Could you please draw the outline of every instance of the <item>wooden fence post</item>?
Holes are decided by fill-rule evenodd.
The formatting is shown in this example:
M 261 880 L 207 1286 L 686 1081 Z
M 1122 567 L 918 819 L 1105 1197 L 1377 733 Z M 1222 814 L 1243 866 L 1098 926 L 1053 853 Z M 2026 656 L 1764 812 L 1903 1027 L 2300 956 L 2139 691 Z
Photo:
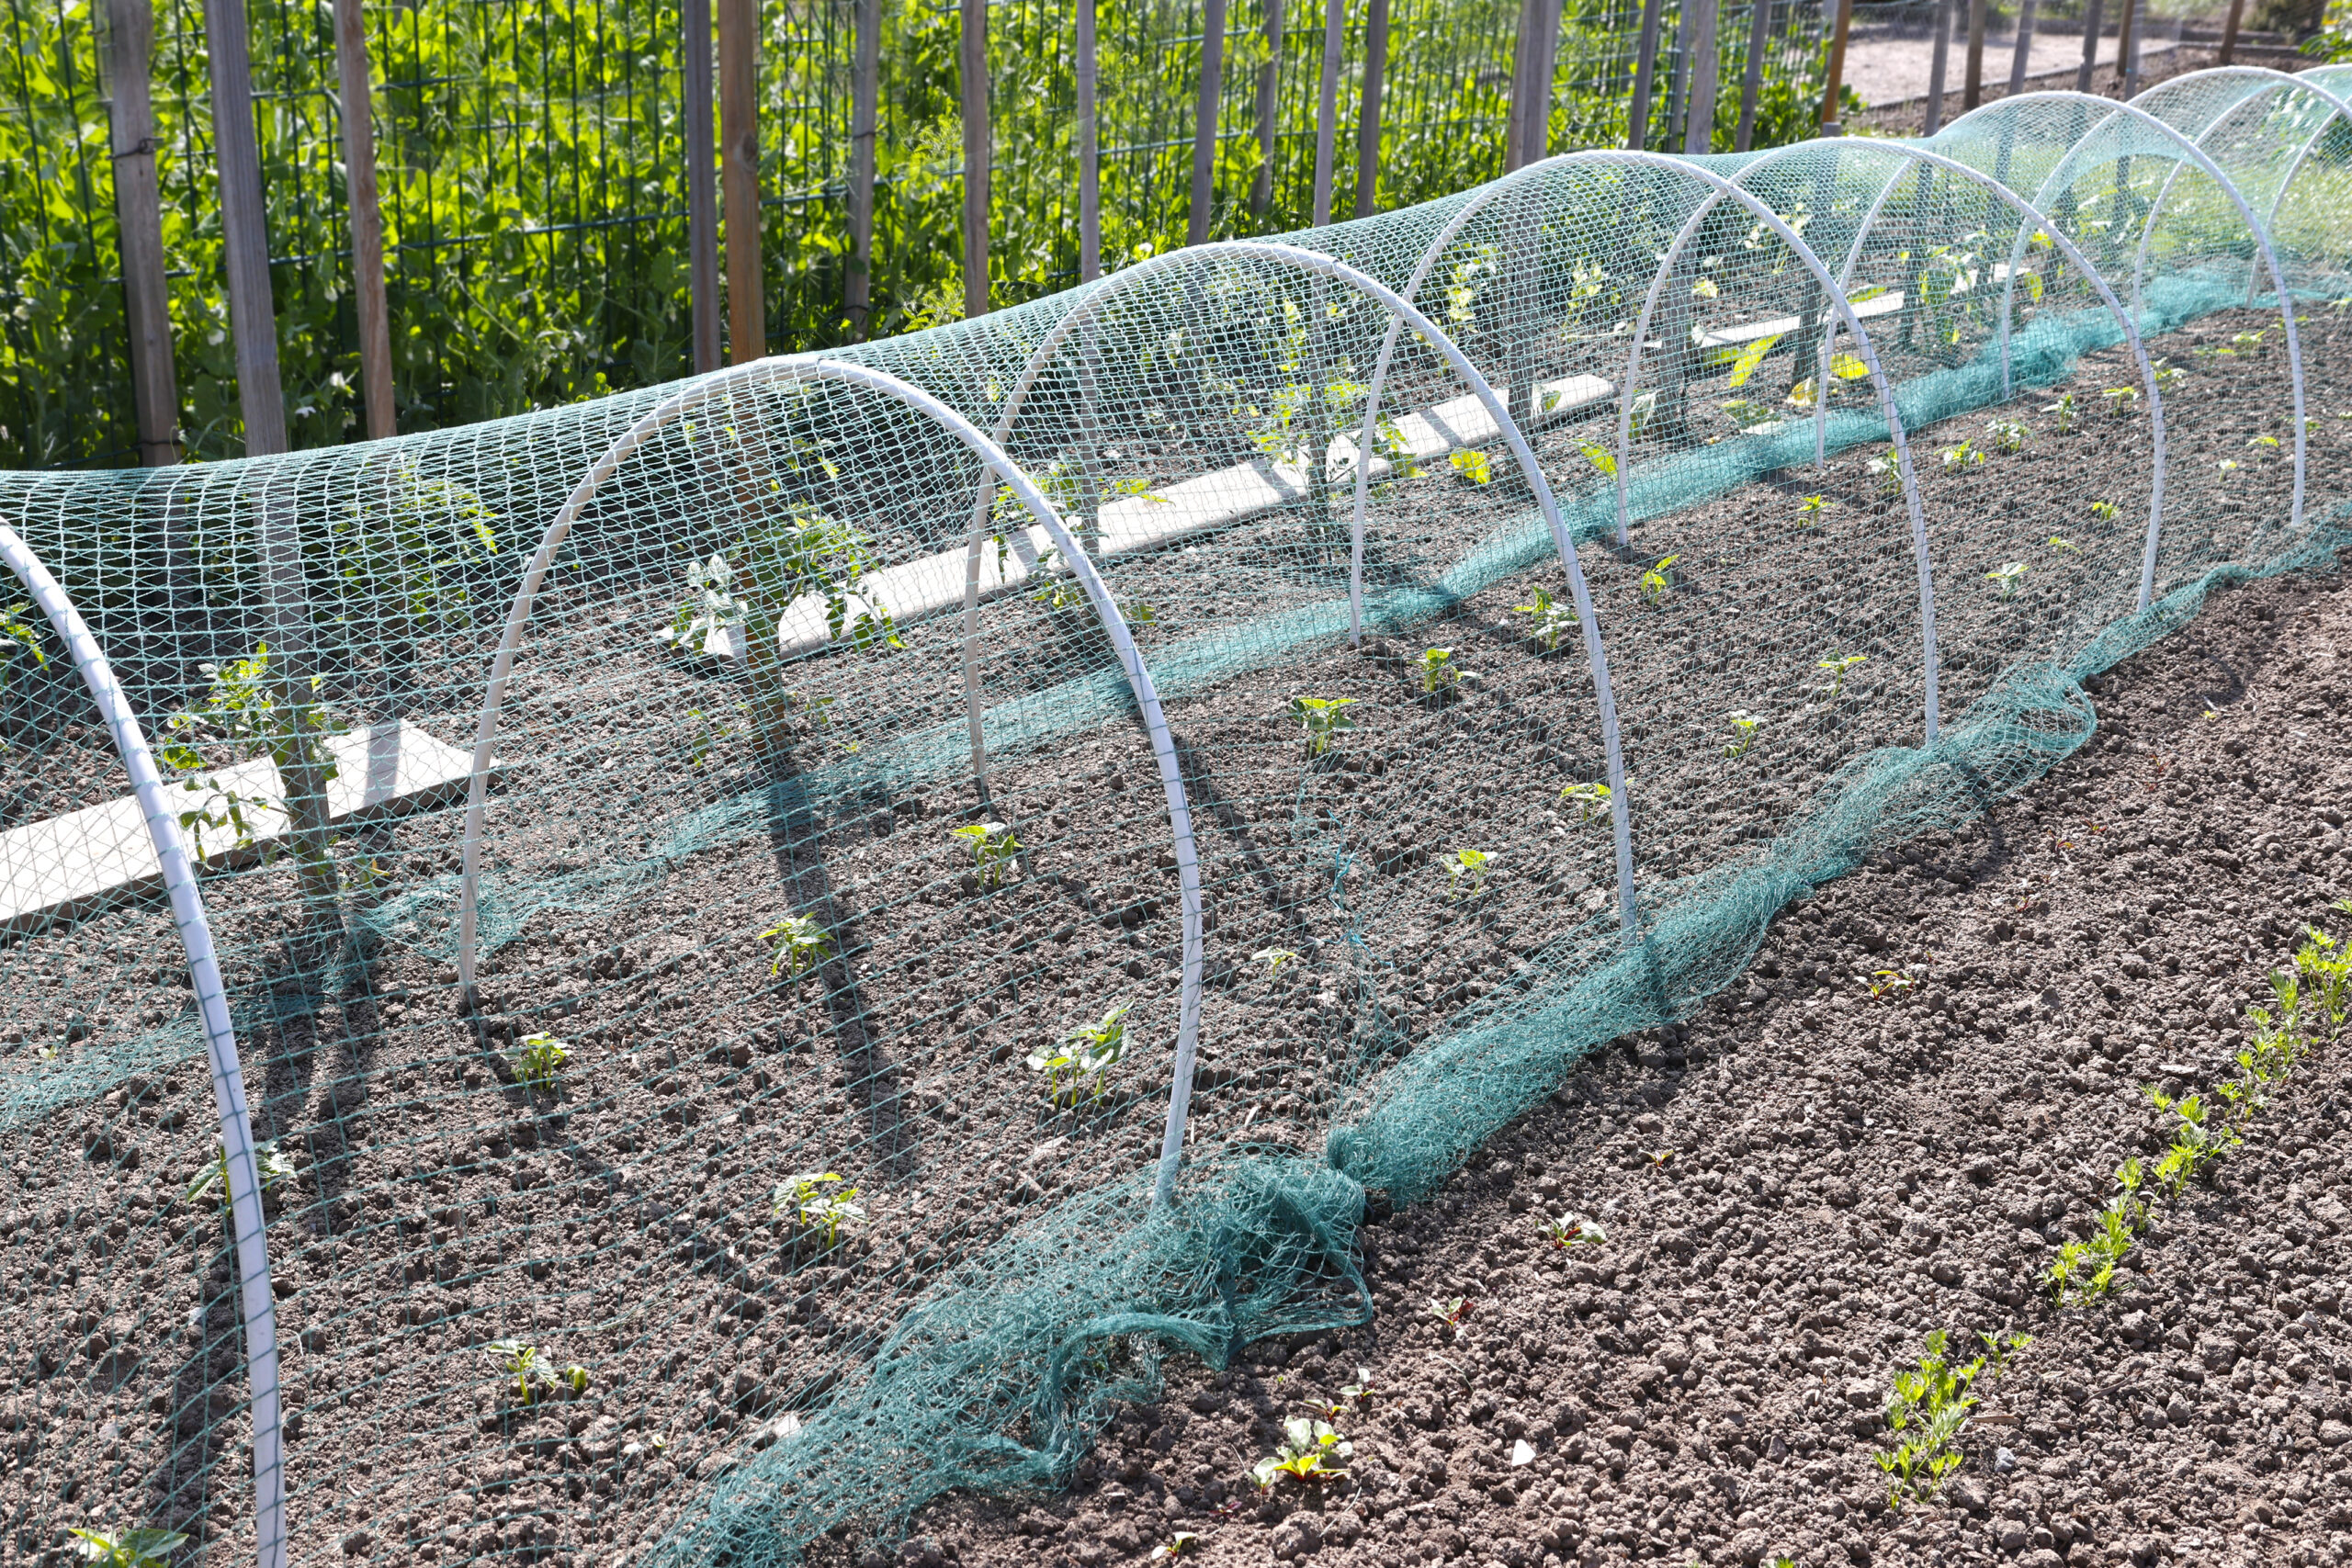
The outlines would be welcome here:
M 1204 27 L 1187 230 L 1187 245 L 1197 245 L 1208 240 L 1212 227 L 1217 125 L 1221 96 L 1222 55 L 1227 0 L 1204 0 Z
M 2233 63 L 2245 0 L 2232 0 L 2226 15 L 2217 63 L 2226 66 Z
M 1768 48 L 1772 0 L 1752 0 L 1749 31 L 1743 73 L 1740 112 L 1735 136 L 1735 151 L 1744 152 L 1751 150 L 1765 53 Z
M 1936 33 L 1932 43 L 1929 77 L 1924 127 L 1925 135 L 1936 135 L 1941 127 L 1948 85 L 1948 71 L 1951 38 L 1955 20 L 1954 6 L 1957 0 L 1937 0 L 1935 14 Z
M 1969 0 L 1968 16 L 1968 38 L 1963 93 L 1963 113 L 1980 107 L 1982 101 L 1983 70 L 1988 0 Z
M 1524 163 L 1523 141 L 1526 116 L 1525 107 L 1532 73 L 1531 59 L 1542 0 L 1521 0 L 1514 36 L 1514 51 L 1506 118 L 1505 173 L 1513 172 Z
M 718 0 L 718 81 L 730 359 L 738 365 L 756 360 L 765 355 L 763 279 L 761 249 L 756 82 L 758 39 L 757 0 Z
M 1535 28 L 1528 58 L 1527 95 L 1521 116 L 1520 161 L 1521 167 L 1548 156 L 1548 136 L 1562 11 L 1561 0 L 1535 0 Z
M 109 102 L 113 175 L 126 300 L 129 353 L 141 463 L 151 468 L 178 463 L 177 396 L 161 231 L 150 78 L 153 20 L 149 0 L 110 0 L 107 9 L 112 92 Z
M 1261 220 L 1270 207 L 1277 141 L 1279 68 L 1285 27 L 1284 0 L 1261 0 L 1263 34 L 1269 56 L 1257 73 L 1255 111 L 1261 162 L 1251 186 L 1250 207 L 1253 221 Z
M 1718 0 L 1691 0 L 1690 59 L 1690 83 L 1686 119 L 1685 155 L 1701 155 L 1710 152 L 1719 85 Z
M 1336 102 L 1340 59 L 1344 44 L 1344 0 L 1326 0 L 1317 111 L 1312 218 L 1313 227 L 1326 227 L 1330 221 L 1336 152 Z
M 688 223 L 689 285 L 692 313 L 691 333 L 695 373 L 707 374 L 722 367 L 718 247 L 718 223 L 713 166 L 716 141 L 712 112 L 712 28 L 709 0 L 681 0 L 682 39 L 682 125 Z
M 222 218 L 226 281 L 246 455 L 260 456 L 285 452 L 288 447 L 278 358 L 243 0 L 206 0 L 204 10 L 213 125 L 213 152 Z
M 2120 96 L 2127 99 L 2133 96 L 2138 73 L 2136 23 L 2137 0 L 2123 0 L 2119 24 L 2115 67 L 2117 86 Z
M 1100 276 L 1100 153 L 1098 115 L 1098 52 L 1095 0 L 1077 0 L 1077 98 L 1080 169 L 1080 274 L 1081 281 L 1091 281 Z
M 2083 57 L 2078 70 L 2075 91 L 2086 94 L 2090 92 L 2101 25 L 2102 0 L 2086 0 L 2085 11 Z
M 372 121 L 372 90 L 361 0 L 334 0 L 343 141 L 345 159 L 347 219 L 352 241 L 352 265 L 366 429 L 368 440 L 389 439 L 397 433 L 381 225 Z
M 1647 129 L 1661 30 L 1663 0 L 1645 0 L 1638 42 L 1634 80 L 1629 102 L 1627 144 L 1629 151 L 1646 151 Z
M 870 334 L 872 261 L 878 118 L 878 57 L 881 19 L 879 0 L 856 0 L 854 18 L 852 135 L 848 173 L 848 212 L 852 244 L 845 273 L 846 313 L 853 336 L 862 341 Z
M 1831 43 L 1821 117 L 1821 134 L 1825 136 L 1843 135 L 1839 118 L 1842 110 L 1843 73 L 1850 27 L 1853 0 L 1838 0 Z
M 1370 0 L 1366 23 L 1365 55 L 1362 82 L 1358 131 L 1356 185 L 1353 215 L 1358 218 L 1372 216 L 1376 211 L 1377 180 L 1381 130 L 1383 85 L 1388 39 L 1388 0 Z
M 2013 96 L 2021 93 L 2030 70 L 2030 45 L 2035 32 L 2037 0 L 2022 0 L 2013 50 L 2011 68 L 2007 94 Z
M 989 312 L 991 296 L 989 271 L 992 136 L 989 69 L 987 0 L 960 0 L 959 84 L 964 163 L 964 248 L 963 269 L 966 318 L 977 318 Z

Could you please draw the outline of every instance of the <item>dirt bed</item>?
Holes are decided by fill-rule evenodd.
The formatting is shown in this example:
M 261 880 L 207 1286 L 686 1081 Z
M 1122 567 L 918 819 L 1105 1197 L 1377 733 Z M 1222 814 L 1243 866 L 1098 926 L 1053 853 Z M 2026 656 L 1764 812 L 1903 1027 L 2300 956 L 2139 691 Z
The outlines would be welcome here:
M 1612 1047 L 1423 1207 L 1370 1227 L 1364 1254 L 1380 1313 L 1371 1327 L 1257 1346 L 1227 1375 L 1180 1366 L 1162 1405 L 1125 1416 L 1065 1498 L 940 1504 L 917 1522 L 914 1544 L 967 1564 L 1118 1562 L 1189 1534 L 1201 1562 L 1744 1562 L 2308 1563 L 2352 1558 L 2352 1329 L 2344 1317 L 2352 1190 L 2341 1154 L 2352 1111 L 2352 1065 L 2340 1050 L 2312 1055 L 2205 1184 L 2165 1204 L 2106 1299 L 2060 1309 L 2042 1281 L 2061 1242 L 2086 1235 L 2120 1160 L 2162 1146 L 2146 1084 L 2178 1092 L 2220 1081 L 2306 919 L 2347 930 L 2328 902 L 2351 894 L 2352 605 L 2339 578 L 2286 579 L 2224 594 L 2199 622 L 2102 682 L 2100 738 L 2046 780 L 1962 832 L 1917 842 L 1782 914 L 1747 984 L 1719 996 L 1685 1026 Z M 1983 1383 L 1957 1470 L 1935 1500 L 1890 1508 L 1882 1405 L 1930 1329 L 2032 1337 Z M 1331 1407 L 1354 1450 L 1346 1483 L 1259 1492 L 1248 1472 L 1282 1440 L 1281 1422 Z M 1607 1239 L 1563 1251 L 1542 1222 L 1570 1211 L 1599 1222 Z M 1856 976 L 1919 964 L 1917 988 L 1875 1002 Z M 1458 1329 L 1429 1310 L 1462 1297 Z

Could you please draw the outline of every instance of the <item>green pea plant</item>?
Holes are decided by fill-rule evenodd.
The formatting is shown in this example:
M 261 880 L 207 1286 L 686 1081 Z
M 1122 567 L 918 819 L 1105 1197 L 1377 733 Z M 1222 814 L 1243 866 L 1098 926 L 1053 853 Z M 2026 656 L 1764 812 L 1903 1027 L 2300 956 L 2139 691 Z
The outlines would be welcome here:
M 1842 696 L 1846 678 L 1850 671 L 1868 661 L 1867 655 L 1839 655 L 1832 652 L 1829 656 L 1816 662 L 1816 668 L 1829 672 L 1831 679 L 1819 688 L 1821 694 L 1834 700 Z
M 590 1380 L 586 1368 L 573 1363 L 558 1373 L 539 1348 L 516 1337 L 506 1337 L 488 1342 L 482 1349 L 498 1363 L 503 1372 L 514 1379 L 517 1404 L 527 1406 L 569 1388 L 575 1398 L 585 1394 Z
M 1317 758 L 1328 752 L 1340 733 L 1355 728 L 1355 720 L 1343 710 L 1358 704 L 1358 699 L 1296 696 L 1291 700 L 1288 712 L 1306 732 L 1308 757 Z
M 185 776 L 180 787 L 198 801 L 177 815 L 200 860 L 206 857 L 205 834 L 230 829 L 229 854 L 253 847 L 259 836 L 249 812 L 283 808 L 296 831 L 292 836 L 293 853 L 313 897 L 332 896 L 336 887 L 324 792 L 340 772 L 327 741 L 338 731 L 321 694 L 323 678 L 315 674 L 304 682 L 274 666 L 268 645 L 258 643 L 253 655 L 220 665 L 198 665 L 209 686 L 199 705 L 170 714 L 158 752 L 164 763 L 187 776 L 202 773 L 209 764 L 206 747 L 226 748 L 237 761 L 267 759 L 276 768 L 288 796 L 284 802 L 224 788 L 212 777 Z
M 1464 682 L 1476 682 L 1479 677 L 1474 672 L 1462 668 L 1454 662 L 1454 649 L 1448 648 L 1430 648 L 1425 649 L 1419 660 L 1421 691 L 1425 698 L 1434 699 L 1451 693 L 1458 693 Z
M 1560 798 L 1575 802 L 1577 807 L 1579 823 L 1589 822 L 1608 812 L 1611 792 L 1609 785 L 1603 782 L 1568 784 L 1560 791 Z
M 157 1528 L 133 1528 L 109 1531 L 74 1527 L 68 1531 L 74 1539 L 74 1549 L 91 1568 L 164 1568 L 172 1553 L 191 1539 L 187 1535 Z
M 1596 1247 L 1607 1240 L 1606 1230 L 1598 1221 L 1572 1212 L 1556 1216 L 1544 1216 L 1542 1222 L 1543 1234 L 1555 1248 L 1562 1250 Z
M 508 1058 L 516 1079 L 529 1090 L 551 1093 L 571 1053 L 566 1043 L 550 1034 L 541 1032 L 526 1035 Z
M 1493 856 L 1484 852 L 1465 848 L 1453 851 L 1440 862 L 1446 871 L 1449 899 L 1456 901 L 1478 897 L 1484 890 L 1492 868 Z
M 1765 721 L 1759 716 L 1743 710 L 1734 710 L 1727 716 L 1736 738 L 1723 747 L 1725 759 L 1737 759 L 1746 755 L 1755 744 L 1757 733 Z
M 797 980 L 813 972 L 831 951 L 832 940 L 814 916 L 788 916 L 759 934 L 762 941 L 772 943 L 771 977 L 780 976 L 789 982 Z
M 2010 561 L 1984 574 L 1987 580 L 1996 583 L 2003 600 L 2008 600 L 2014 597 L 2018 582 L 2027 575 L 2028 568 L 2024 562 Z
M 1531 590 L 1531 603 L 1512 607 L 1515 613 L 1531 616 L 1529 637 L 1543 653 L 1557 652 L 1564 637 L 1576 628 L 1577 624 L 1572 606 L 1560 604 L 1541 586 Z
M 1132 1009 L 1124 1003 L 1112 1006 L 1097 1022 L 1072 1027 L 1056 1043 L 1031 1054 L 1026 1060 L 1029 1068 L 1045 1076 L 1049 1098 L 1054 1104 L 1076 1106 L 1082 1091 L 1091 1090 L 1091 1100 L 1100 1103 L 1107 1085 L 1110 1069 L 1121 1062 L 1129 1048 L 1125 1020 Z
M 2030 1343 L 2029 1337 L 2012 1332 L 1979 1336 L 1984 1351 L 1963 1364 L 1953 1359 L 1946 1330 L 1937 1329 L 1926 1335 L 1923 1353 L 1916 1368 L 1897 1373 L 1883 1413 L 1888 1428 L 1898 1439 L 1896 1448 L 1873 1455 L 1883 1472 L 1891 1477 L 1890 1505 L 1898 1510 L 1908 1500 L 1927 1501 L 1966 1457 L 1956 1445 L 1980 1399 L 1975 1390 L 1980 1381 L 1999 1373 L 2008 1358 Z
M 215 1156 L 194 1176 L 185 1191 L 184 1200 L 192 1205 L 209 1193 L 217 1193 L 218 1201 L 225 1210 L 230 1201 L 225 1148 L 216 1144 Z M 278 1148 L 277 1140 L 258 1142 L 253 1149 L 260 1190 L 265 1194 L 298 1173 L 293 1157 Z
M 25 602 L 0 609 L 0 692 L 5 692 L 19 654 L 29 656 L 35 667 L 46 669 L 47 661 L 40 632 L 28 618 L 32 606 Z
M 1669 554 L 1660 558 L 1646 570 L 1638 581 L 1637 589 L 1642 599 L 1654 607 L 1662 606 L 1673 591 L 1676 581 L 1672 569 L 1679 559 L 1679 554 Z
M 1001 822 L 985 821 L 951 829 L 950 838 L 962 842 L 974 857 L 975 869 L 982 884 L 991 887 L 1001 886 L 1007 868 L 1015 863 L 1023 848 L 1011 828 Z
M 862 1227 L 867 1217 L 865 1210 L 853 1201 L 859 1195 L 859 1188 L 848 1186 L 837 1172 L 799 1172 L 775 1185 L 771 1197 L 773 1216 L 820 1235 L 821 1249 L 830 1250 L 836 1245 L 842 1229 Z
M 1257 1462 L 1250 1475 L 1261 1492 L 1270 1493 L 1285 1477 L 1314 1487 L 1345 1477 L 1343 1461 L 1352 1457 L 1352 1444 L 1328 1423 L 1306 1417 L 1291 1417 L 1284 1422 L 1284 1438 L 1271 1456 Z

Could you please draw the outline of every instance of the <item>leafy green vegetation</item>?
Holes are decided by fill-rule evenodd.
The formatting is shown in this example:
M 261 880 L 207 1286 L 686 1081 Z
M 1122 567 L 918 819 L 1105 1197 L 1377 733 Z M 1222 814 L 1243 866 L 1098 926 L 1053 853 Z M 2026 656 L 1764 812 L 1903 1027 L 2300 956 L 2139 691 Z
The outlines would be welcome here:
M 861 1226 L 867 1217 L 865 1210 L 853 1201 L 860 1193 L 856 1187 L 846 1185 L 840 1174 L 829 1171 L 795 1173 L 775 1186 L 772 1194 L 772 1212 L 775 1216 L 819 1234 L 822 1248 L 830 1249 L 836 1245 L 842 1228 Z
M 278 1150 L 277 1139 L 256 1143 L 254 1151 L 257 1178 L 261 1190 L 266 1193 L 298 1173 L 292 1156 Z M 225 1148 L 216 1144 L 215 1156 L 191 1179 L 184 1194 L 185 1201 L 193 1204 L 209 1193 L 214 1193 L 224 1209 L 230 1201 Z
M 1352 1457 L 1352 1444 L 1327 1423 L 1304 1417 L 1291 1417 L 1284 1422 L 1284 1438 L 1271 1456 L 1259 1461 L 1251 1472 L 1251 1478 L 1261 1491 L 1270 1491 L 1285 1476 L 1304 1483 L 1319 1484 L 1341 1478 L 1345 1473 L 1343 1462 Z
M 1125 1003 L 1113 1006 L 1097 1022 L 1072 1028 L 1053 1044 L 1030 1055 L 1026 1061 L 1031 1070 L 1045 1076 L 1049 1100 L 1057 1105 L 1076 1105 L 1082 1091 L 1091 1090 L 1091 1099 L 1099 1103 L 1104 1092 L 1110 1069 L 1123 1060 L 1128 1047 L 1125 1020 L 1131 1010 Z
M 1578 810 L 1578 822 L 1588 822 L 1607 811 L 1611 795 L 1611 788 L 1606 783 L 1578 783 L 1564 786 L 1559 797 L 1577 803 Z
M 1023 848 L 1010 827 L 1001 822 L 985 821 L 951 829 L 950 837 L 963 843 L 972 855 L 977 872 L 983 884 L 992 887 L 1001 886 L 1006 869 L 1015 862 Z
M 771 976 L 796 981 L 814 970 L 831 950 L 832 939 L 813 916 L 786 916 L 776 925 L 760 932 L 760 939 L 772 944 Z
M 526 1036 L 509 1059 L 516 1079 L 527 1089 L 541 1092 L 551 1092 L 571 1052 L 564 1042 L 548 1033 L 534 1033 Z
M 91 1568 L 163 1568 L 174 1551 L 191 1539 L 187 1535 L 155 1528 L 136 1528 L 107 1531 L 75 1527 L 68 1532 L 74 1538 L 75 1550 Z
M 1888 1429 L 1898 1440 L 1895 1448 L 1874 1455 L 1882 1472 L 1892 1478 L 1890 1503 L 1899 1509 L 1906 1500 L 1928 1501 L 1965 1458 L 1955 1445 L 1979 1399 L 1974 1388 L 1982 1377 L 1998 1374 L 2007 1358 L 2032 1342 L 2022 1334 L 1979 1335 L 1985 1351 L 1963 1364 L 1951 1359 L 1947 1332 L 1939 1328 L 1927 1334 L 1922 1355 L 1915 1368 L 1898 1372 L 1883 1412 Z
M 1357 704 L 1359 699 L 1295 696 L 1288 706 L 1291 716 L 1306 731 L 1309 758 L 1319 757 L 1329 750 L 1340 732 L 1355 728 L 1355 720 L 1343 710 Z

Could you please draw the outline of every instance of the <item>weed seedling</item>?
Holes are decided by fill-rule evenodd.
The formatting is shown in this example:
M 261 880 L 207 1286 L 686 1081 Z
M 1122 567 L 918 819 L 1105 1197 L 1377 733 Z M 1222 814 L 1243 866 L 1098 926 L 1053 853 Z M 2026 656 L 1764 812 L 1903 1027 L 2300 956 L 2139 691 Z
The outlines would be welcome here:
M 254 1153 L 260 1189 L 265 1193 L 298 1173 L 292 1156 L 280 1151 L 275 1139 L 255 1144 Z M 226 1173 L 225 1148 L 216 1144 L 216 1155 L 193 1179 L 185 1191 L 185 1200 L 193 1204 L 208 1192 L 217 1190 L 220 1203 L 225 1207 L 230 1200 Z
M 1754 744 L 1757 732 L 1763 723 L 1763 719 L 1744 710 L 1735 710 L 1727 716 L 1736 738 L 1724 747 L 1724 754 L 1728 759 L 1736 759 L 1745 755 Z
M 1343 710 L 1357 704 L 1357 699 L 1297 696 L 1291 700 L 1289 710 L 1292 716 L 1305 729 L 1309 758 L 1319 757 L 1329 750 L 1340 732 L 1355 728 L 1354 719 Z
M 1579 1247 L 1596 1246 L 1607 1240 L 1605 1229 L 1599 1222 L 1573 1212 L 1555 1217 L 1546 1217 L 1543 1223 L 1544 1234 L 1556 1249 L 1568 1250 Z
M 2013 561 L 1987 572 L 1985 577 L 1998 585 L 2001 598 L 2007 600 L 2013 598 L 2018 584 L 2027 573 L 2028 569 L 2025 563 Z
M 1611 790 L 1606 783 L 1583 783 L 1565 785 L 1559 797 L 1577 803 L 1579 823 L 1588 822 L 1606 813 L 1609 807 Z
M 1445 868 L 1448 880 L 1448 898 L 1456 900 L 1476 897 L 1483 892 L 1493 859 L 1488 853 L 1472 849 L 1461 849 L 1451 852 L 1442 863 Z
M 483 1347 L 484 1352 L 497 1361 L 507 1374 L 514 1379 L 517 1403 L 528 1406 L 544 1394 L 554 1391 L 556 1377 L 543 1361 L 538 1348 L 518 1338 L 509 1337 L 492 1341 Z
M 1834 653 L 1827 658 L 1816 662 L 1816 668 L 1831 672 L 1831 680 L 1819 688 L 1822 694 L 1833 699 L 1842 696 L 1844 681 L 1850 671 L 1867 662 L 1867 656 L 1860 655 L 1838 656 Z
M 152 1527 L 107 1531 L 73 1528 L 69 1533 L 75 1538 L 75 1549 L 92 1568 L 164 1568 L 172 1552 L 187 1542 L 188 1536 Z
M 1006 868 L 1015 862 L 1023 847 L 1010 828 L 1001 822 L 985 821 L 952 829 L 951 838 L 963 841 L 973 855 L 978 874 L 983 883 L 992 887 L 1001 886 Z
M 1662 605 L 1673 590 L 1676 581 L 1671 570 L 1679 558 L 1679 554 L 1664 556 L 1647 570 L 1638 581 L 1638 591 L 1644 601 L 1655 607 Z
M 530 1090 L 551 1092 L 571 1052 L 565 1043 L 548 1033 L 534 1033 L 526 1036 L 508 1059 L 517 1080 Z
M 1271 1491 L 1285 1474 L 1311 1486 L 1341 1478 L 1346 1472 L 1340 1461 L 1351 1458 L 1353 1446 L 1328 1423 L 1295 1416 L 1284 1422 L 1284 1439 L 1272 1455 L 1252 1467 L 1251 1477 L 1261 1491 Z
M 864 1210 L 853 1202 L 860 1190 L 844 1185 L 842 1176 L 830 1171 L 796 1173 L 775 1186 L 772 1194 L 772 1212 L 775 1216 L 821 1233 L 823 1248 L 833 1247 L 842 1227 L 863 1224 L 866 1217 Z
M 761 940 L 773 943 L 771 976 L 796 981 L 815 969 L 831 948 L 831 940 L 813 916 L 786 916 L 776 925 L 760 933 Z
M 1485 486 L 1492 480 L 1492 468 L 1487 453 L 1474 449 L 1462 449 L 1452 454 L 1449 462 L 1453 470 L 1474 485 Z
M 1424 696 L 1434 696 L 1443 691 L 1459 687 L 1462 682 L 1477 679 L 1475 673 L 1461 669 L 1453 663 L 1453 649 L 1447 648 L 1430 648 L 1425 650 L 1419 660 L 1421 686 Z
M 2070 434 L 2075 427 L 2078 418 L 2073 391 L 2069 390 L 2062 394 L 2059 400 L 2052 404 L 2042 406 L 2041 412 L 2055 414 L 2054 429 L 2056 434 Z
M 1532 603 L 1513 607 L 1515 612 L 1532 616 L 1528 636 L 1545 652 L 1557 651 L 1562 637 L 1575 628 L 1577 623 L 1572 608 L 1557 604 L 1544 589 L 1538 587 L 1532 591 Z

